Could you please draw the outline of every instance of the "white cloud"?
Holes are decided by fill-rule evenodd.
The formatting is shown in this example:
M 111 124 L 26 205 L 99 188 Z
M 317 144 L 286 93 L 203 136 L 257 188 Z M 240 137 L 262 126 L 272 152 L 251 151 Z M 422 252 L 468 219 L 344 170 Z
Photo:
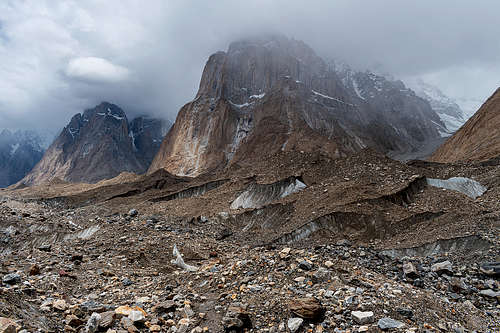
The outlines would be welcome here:
M 70 60 L 66 68 L 65 72 L 67 76 L 92 83 L 114 83 L 123 81 L 127 79 L 129 75 L 129 70 L 123 66 L 116 65 L 105 59 L 97 57 L 81 57 Z

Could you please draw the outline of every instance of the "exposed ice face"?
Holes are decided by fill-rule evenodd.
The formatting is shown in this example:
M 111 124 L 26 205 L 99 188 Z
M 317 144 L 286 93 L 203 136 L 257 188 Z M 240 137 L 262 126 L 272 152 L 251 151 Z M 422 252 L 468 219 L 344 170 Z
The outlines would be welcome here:
M 274 201 L 300 191 L 307 187 L 305 184 L 295 177 L 290 178 L 271 184 L 259 184 L 253 183 L 242 193 L 235 199 L 231 205 L 231 209 L 246 208 L 257 208 Z
M 197 267 L 186 264 L 183 259 L 181 254 L 177 248 L 176 244 L 174 244 L 173 253 L 173 255 L 176 259 L 171 260 L 171 263 L 185 270 L 190 272 L 194 272 L 198 270 L 198 268 Z
M 439 179 L 427 178 L 427 183 L 431 186 L 457 191 L 462 193 L 474 199 L 482 195 L 486 192 L 487 188 L 476 181 L 472 179 L 463 177 L 453 177 L 446 180 Z
M 251 98 L 262 99 L 265 95 L 265 93 L 262 93 L 258 95 L 252 95 L 248 98 L 253 99 Z M 297 82 L 299 82 L 298 80 Z
M 287 196 L 300 191 L 307 187 L 306 186 L 306 185 L 299 180 L 295 178 L 295 182 L 291 183 L 286 187 L 285 186 L 283 193 L 279 196 L 282 198 L 283 198 Z

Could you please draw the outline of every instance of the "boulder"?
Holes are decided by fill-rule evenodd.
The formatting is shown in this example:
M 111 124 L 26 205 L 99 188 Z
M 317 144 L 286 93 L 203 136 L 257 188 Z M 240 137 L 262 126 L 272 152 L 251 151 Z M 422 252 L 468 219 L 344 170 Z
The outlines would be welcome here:
M 311 297 L 306 298 L 299 298 L 289 301 L 289 310 L 294 314 L 299 317 L 304 319 L 308 319 L 317 320 L 321 318 L 324 312 L 324 309 L 319 301 Z
M 380 319 L 377 324 L 380 329 L 383 330 L 395 329 L 400 328 L 405 325 L 403 323 L 388 317 L 386 317 Z
M 362 325 L 365 324 L 372 323 L 374 320 L 374 313 L 371 311 L 352 311 L 351 314 L 352 319 L 358 324 Z
M 414 265 L 410 262 L 407 262 L 403 264 L 403 272 L 405 275 L 406 276 L 411 279 L 414 279 L 419 277 L 419 275 Z
M 453 275 L 453 271 L 452 264 L 449 260 L 437 263 L 436 263 L 431 266 L 431 271 L 440 274 L 446 274 Z
M 17 284 L 21 282 L 21 278 L 19 274 L 15 273 L 11 273 L 5 275 L 2 280 L 3 283 L 6 284 L 12 285 Z

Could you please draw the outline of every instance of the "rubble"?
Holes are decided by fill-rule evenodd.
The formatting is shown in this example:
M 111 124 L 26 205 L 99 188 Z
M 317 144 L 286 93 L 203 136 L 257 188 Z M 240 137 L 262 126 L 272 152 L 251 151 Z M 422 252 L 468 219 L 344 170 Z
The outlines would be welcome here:
M 488 169 L 489 190 L 475 201 L 461 194 L 425 186 L 407 198 L 405 206 L 387 199 L 387 193 L 398 193 L 410 183 L 414 173 L 446 179 L 449 170 L 412 169 L 378 157 L 371 159 L 366 154 L 357 160 L 308 163 L 301 154 L 297 159 L 261 161 L 265 163 L 291 163 L 281 168 L 266 167 L 264 185 L 288 178 L 284 171 L 302 175 L 306 188 L 259 209 L 230 210 L 231 203 L 247 185 L 236 173 L 223 184 L 199 196 L 154 202 L 150 200 L 196 186 L 190 182 L 209 183 L 207 179 L 172 182 L 167 190 L 148 190 L 139 195 L 99 201 L 94 192 L 70 195 L 65 203 L 45 198 L 14 197 L 14 193 L 0 203 L 0 230 L 16 228 L 8 243 L 2 243 L 0 269 L 0 316 L 11 320 L 27 331 L 80 332 L 245 332 L 367 332 L 385 329 L 404 332 L 444 331 L 487 332 L 498 328 L 500 286 L 497 278 L 499 205 L 492 182 L 495 169 Z M 332 213 L 335 217 L 304 239 L 284 244 L 275 240 L 305 224 Z M 108 185 L 100 190 L 103 198 L 126 192 L 123 184 L 114 189 Z M 73 237 L 90 228 L 96 231 L 83 237 Z M 141 213 L 130 218 L 131 206 Z M 460 174 L 470 177 L 465 168 Z

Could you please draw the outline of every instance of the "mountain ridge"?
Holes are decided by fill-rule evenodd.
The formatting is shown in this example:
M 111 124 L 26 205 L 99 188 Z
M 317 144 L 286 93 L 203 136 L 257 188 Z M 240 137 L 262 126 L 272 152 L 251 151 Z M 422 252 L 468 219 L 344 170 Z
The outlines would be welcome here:
M 378 90 L 374 98 L 366 99 L 344 85 L 336 72 L 309 47 L 305 43 L 281 36 L 242 40 L 230 44 L 226 52 L 219 51 L 209 57 L 203 72 L 195 99 L 182 107 L 174 125 L 164 141 L 148 172 L 163 168 L 177 175 L 193 176 L 235 163 L 242 163 L 251 158 L 243 153 L 263 149 L 276 152 L 285 149 L 310 151 L 325 146 L 324 152 L 334 157 L 342 156 L 371 146 L 383 152 L 417 149 L 422 141 L 439 137 L 438 128 L 444 125 L 428 103 L 409 90 L 404 89 L 404 83 L 388 83 Z M 316 143 L 309 145 L 304 138 L 313 138 Z
M 24 185 L 35 185 L 50 181 L 57 178 L 65 181 L 94 183 L 104 179 L 112 178 L 124 171 L 139 173 L 145 172 L 153 156 L 159 148 L 163 131 L 161 121 L 142 117 L 136 118 L 129 123 L 128 119 L 124 111 L 116 105 L 106 102 L 102 102 L 94 108 L 75 114 L 47 150 L 39 163 L 19 182 Z

